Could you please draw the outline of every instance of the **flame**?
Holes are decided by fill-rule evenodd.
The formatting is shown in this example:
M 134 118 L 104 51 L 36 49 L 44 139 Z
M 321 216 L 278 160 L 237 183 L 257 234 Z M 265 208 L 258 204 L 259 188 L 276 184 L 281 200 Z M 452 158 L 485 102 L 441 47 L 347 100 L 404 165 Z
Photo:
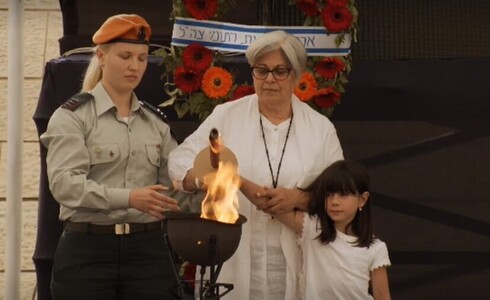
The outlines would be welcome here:
M 216 172 L 204 178 L 204 183 L 208 186 L 206 196 L 203 201 L 201 207 L 201 218 L 210 219 L 226 223 L 235 223 L 239 216 L 238 211 L 238 198 L 237 194 L 240 186 L 240 178 L 237 171 L 237 167 L 231 163 L 227 163 L 219 162 L 219 166 Z

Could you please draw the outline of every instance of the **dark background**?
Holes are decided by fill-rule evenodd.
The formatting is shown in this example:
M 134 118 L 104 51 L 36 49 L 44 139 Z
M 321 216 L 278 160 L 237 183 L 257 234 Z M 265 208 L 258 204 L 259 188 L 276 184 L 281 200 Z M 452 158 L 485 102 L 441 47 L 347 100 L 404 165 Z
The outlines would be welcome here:
M 347 159 L 360 161 L 369 167 L 373 178 L 372 189 L 377 233 L 388 245 L 393 266 L 388 270 L 393 299 L 487 299 L 490 294 L 490 206 L 489 200 L 490 172 L 490 99 L 487 90 L 490 72 L 490 0 L 358 0 L 359 20 L 359 42 L 352 46 L 353 65 L 346 91 L 330 119 L 336 127 Z M 74 48 L 91 46 L 90 37 L 107 17 L 116 13 L 139 13 L 152 24 L 154 44 L 168 45 L 173 24 L 168 20 L 172 1 L 152 0 L 112 1 L 107 0 L 89 1 L 60 0 L 65 29 L 60 40 L 60 54 Z M 85 54 L 50 61 L 46 67 L 40 99 L 34 117 L 39 133 L 44 132 L 48 119 L 56 107 L 79 89 L 81 76 L 88 59 Z M 39 299 L 49 299 L 47 288 L 54 249 L 60 228 L 57 218 L 57 206 L 48 189 L 45 174 L 45 149 L 41 148 L 41 175 L 38 238 L 34 258 L 38 280 Z M 240 0 L 236 9 L 239 13 L 230 12 L 223 20 L 242 24 L 302 25 L 302 17 L 296 9 L 287 5 L 288 0 L 272 1 L 267 5 L 262 1 Z M 159 75 L 164 71 L 156 58 L 152 58 L 148 72 L 137 92 L 140 97 L 157 105 L 165 100 Z M 166 111 L 181 140 L 198 125 L 191 120 L 177 120 L 171 109 Z M 238 64 L 230 67 L 246 70 L 247 66 Z

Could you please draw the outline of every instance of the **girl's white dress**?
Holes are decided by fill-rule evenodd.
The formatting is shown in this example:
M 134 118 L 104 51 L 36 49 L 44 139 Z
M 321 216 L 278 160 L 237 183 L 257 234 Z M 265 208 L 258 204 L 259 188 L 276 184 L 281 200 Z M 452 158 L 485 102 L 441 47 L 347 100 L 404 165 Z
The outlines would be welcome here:
M 386 244 L 377 238 L 369 248 L 354 246 L 357 238 L 338 231 L 336 239 L 328 244 L 323 244 L 315 238 L 320 234 L 320 227 L 317 216 L 310 217 L 305 212 L 302 235 L 297 239 L 302 249 L 302 256 L 303 262 L 300 274 L 300 287 L 302 299 L 308 300 L 333 299 L 374 299 L 368 292 L 371 271 L 377 268 L 391 265 Z

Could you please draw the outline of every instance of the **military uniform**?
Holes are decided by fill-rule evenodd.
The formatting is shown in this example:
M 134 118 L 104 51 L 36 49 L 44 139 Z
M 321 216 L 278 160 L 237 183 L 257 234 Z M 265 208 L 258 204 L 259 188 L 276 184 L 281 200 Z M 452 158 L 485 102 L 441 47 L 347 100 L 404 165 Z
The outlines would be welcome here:
M 41 141 L 48 149 L 46 160 L 50 188 L 54 197 L 60 204 L 60 221 L 69 222 L 59 241 L 53 269 L 52 291 L 54 299 L 171 299 L 168 288 L 176 283 L 166 245 L 162 236 L 161 223 L 151 215 L 129 207 L 129 195 L 131 189 L 160 183 L 168 187 L 172 186 L 167 173 L 167 160 L 169 152 L 177 146 L 169 127 L 155 112 L 143 105 L 133 92 L 129 118 L 118 117 L 116 107 L 100 82 L 91 92 L 77 95 L 58 108 L 50 119 L 47 130 L 41 137 Z M 121 223 L 132 223 L 139 232 L 128 232 L 124 235 L 117 235 L 116 226 Z
M 168 153 L 176 147 L 177 143 L 171 136 L 169 126 L 148 109 L 142 107 L 134 93 L 131 103 L 131 112 L 127 122 L 118 116 L 115 106 L 100 82 L 87 98 L 74 101 L 70 100 L 55 112 L 51 118 L 46 132 L 41 136 L 41 141 L 48 149 L 46 160 L 50 189 L 55 199 L 61 204 L 60 217 L 61 221 L 84 222 L 99 224 L 130 223 L 145 223 L 157 220 L 153 217 L 128 206 L 130 189 L 159 183 L 171 187 L 166 168 Z

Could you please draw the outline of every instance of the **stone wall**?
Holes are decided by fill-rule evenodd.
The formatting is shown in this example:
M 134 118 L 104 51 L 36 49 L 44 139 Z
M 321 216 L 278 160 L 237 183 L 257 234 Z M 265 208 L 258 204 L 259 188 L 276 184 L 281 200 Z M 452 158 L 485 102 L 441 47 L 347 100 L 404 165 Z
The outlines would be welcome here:
M 24 81 L 23 154 L 23 163 L 22 167 L 23 177 L 22 229 L 21 280 L 21 299 L 32 299 L 35 294 L 36 278 L 32 257 L 36 240 L 39 179 L 39 148 L 36 128 L 32 118 L 39 95 L 45 62 L 59 55 L 58 39 L 62 36 L 62 19 L 58 0 L 28 0 L 23 2 L 25 10 L 24 19 Z M 0 0 L 0 299 L 4 298 L 5 266 L 6 209 L 7 153 L 7 132 L 8 54 L 8 0 Z

